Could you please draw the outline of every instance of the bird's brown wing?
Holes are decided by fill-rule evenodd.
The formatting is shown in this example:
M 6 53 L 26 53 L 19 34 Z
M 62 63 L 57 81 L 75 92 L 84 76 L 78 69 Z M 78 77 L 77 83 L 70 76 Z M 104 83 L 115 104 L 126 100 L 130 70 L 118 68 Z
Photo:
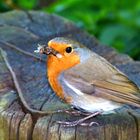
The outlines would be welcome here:
M 140 91 L 136 84 L 132 82 L 129 78 L 113 66 L 104 59 L 101 57 L 95 54 L 95 56 L 93 55 L 88 61 L 73 68 L 64 72 L 64 78 L 73 86 L 82 92 L 89 95 L 98 97 L 121 103 L 129 104 L 140 107 Z

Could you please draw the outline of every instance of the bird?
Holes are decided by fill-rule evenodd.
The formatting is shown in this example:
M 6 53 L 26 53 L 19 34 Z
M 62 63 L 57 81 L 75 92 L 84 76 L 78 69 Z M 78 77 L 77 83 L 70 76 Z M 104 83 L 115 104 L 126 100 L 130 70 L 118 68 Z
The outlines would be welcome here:
M 81 111 L 82 112 L 87 112 L 89 115 L 79 120 L 71 122 L 63 122 L 59 121 L 59 123 L 70 126 L 75 126 L 82 123 L 86 120 L 92 117 L 96 116 L 100 114 L 108 114 L 113 111 L 127 104 L 133 106 L 140 107 L 140 90 L 138 86 L 132 81 L 122 72 L 110 63 L 104 58 L 96 53 L 92 51 L 78 41 L 69 38 L 61 37 L 55 37 L 49 41 L 47 45 L 39 45 L 37 52 L 43 53 L 48 55 L 47 62 L 47 72 L 48 80 L 53 90 L 60 99 L 64 101 L 68 104 Z

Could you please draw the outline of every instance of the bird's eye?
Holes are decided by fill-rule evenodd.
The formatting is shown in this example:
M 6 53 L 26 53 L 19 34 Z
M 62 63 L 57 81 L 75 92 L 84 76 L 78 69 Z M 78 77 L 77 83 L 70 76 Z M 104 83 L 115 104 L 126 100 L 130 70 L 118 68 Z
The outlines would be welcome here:
M 67 47 L 65 51 L 68 53 L 71 53 L 72 51 L 72 47 Z

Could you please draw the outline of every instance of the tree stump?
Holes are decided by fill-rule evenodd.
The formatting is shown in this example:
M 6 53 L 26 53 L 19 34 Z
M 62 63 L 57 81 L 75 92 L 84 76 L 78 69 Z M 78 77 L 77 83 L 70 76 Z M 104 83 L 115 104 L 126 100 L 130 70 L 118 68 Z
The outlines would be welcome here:
M 133 61 L 131 58 L 126 55 L 117 53 L 114 49 L 100 44 L 96 39 L 96 38 L 83 31 L 67 20 L 52 14 L 47 14 L 40 12 L 31 11 L 27 13 L 22 11 L 12 11 L 4 14 L 0 14 L 0 86 L 0 140 L 140 140 L 140 109 L 126 105 L 120 109 L 115 111 L 115 113 L 107 115 L 101 115 L 91 119 L 88 121 L 95 121 L 99 123 L 99 126 L 84 127 L 80 126 L 74 127 L 65 127 L 54 122 L 60 120 L 67 120 L 71 121 L 84 116 L 73 116 L 65 113 L 45 114 L 35 113 L 31 111 L 34 110 L 42 111 L 46 112 L 55 111 L 59 109 L 69 108 L 70 107 L 58 99 L 49 86 L 46 76 L 46 65 L 45 63 L 46 55 L 41 58 L 32 52 L 36 49 L 38 43 L 42 44 L 46 43 L 51 39 L 57 36 L 69 37 L 81 42 L 95 52 L 104 57 L 123 72 L 140 87 L 140 62 Z M 30 110 L 23 104 L 20 98 L 21 93 L 27 104 L 32 110 Z

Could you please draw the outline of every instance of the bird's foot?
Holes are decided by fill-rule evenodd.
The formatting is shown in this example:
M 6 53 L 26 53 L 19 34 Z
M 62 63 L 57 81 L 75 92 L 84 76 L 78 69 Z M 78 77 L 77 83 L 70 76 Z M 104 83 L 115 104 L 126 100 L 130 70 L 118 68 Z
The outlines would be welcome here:
M 102 112 L 96 112 L 94 113 L 89 115 L 81 119 L 74 121 L 70 122 L 64 121 L 56 121 L 56 123 L 61 124 L 65 127 L 73 127 L 79 125 L 83 126 L 87 126 L 98 125 L 96 126 L 100 125 L 96 122 L 84 123 L 83 122 L 85 121 L 100 114 Z
M 64 121 L 66 122 L 62 121 L 58 121 L 55 123 L 61 124 L 65 127 L 73 127 L 78 125 L 83 126 L 87 126 L 98 125 L 96 126 L 100 125 L 96 122 L 84 123 L 83 123 L 79 120 L 71 122 Z
M 81 115 L 88 116 L 92 114 L 90 113 L 85 113 L 78 110 L 75 110 L 74 107 L 72 107 L 68 109 L 57 110 L 56 114 L 57 113 L 65 113 L 71 115 L 80 116 Z

